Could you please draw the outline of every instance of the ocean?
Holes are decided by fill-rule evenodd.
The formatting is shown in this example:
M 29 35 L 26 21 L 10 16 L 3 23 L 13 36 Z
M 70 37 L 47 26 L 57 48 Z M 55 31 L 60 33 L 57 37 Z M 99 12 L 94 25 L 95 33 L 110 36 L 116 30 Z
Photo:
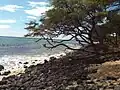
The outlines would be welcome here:
M 53 54 L 53 56 L 57 56 L 58 54 L 58 56 L 62 54 L 65 55 L 65 48 L 61 46 L 51 50 L 43 47 L 43 43 L 44 44 L 47 42 L 44 40 L 42 40 L 38 42 L 35 42 L 39 39 L 35 38 L 31 38 L 19 37 L 0 37 L 0 65 L 2 65 L 6 68 L 3 71 L 9 70 L 20 69 L 24 67 L 24 63 L 27 62 L 28 62 L 28 65 L 25 66 L 28 66 L 39 63 L 43 63 L 45 59 L 49 59 L 49 56 L 50 58 Z M 71 42 L 66 43 L 70 45 L 72 45 Z
M 58 48 L 53 50 L 47 49 L 43 47 L 43 43 L 44 44 L 47 42 L 44 40 L 42 40 L 38 42 L 35 42 L 39 39 L 35 38 L 31 38 L 17 37 L 0 37 L 0 54 L 1 56 L 6 55 L 35 55 L 39 54 L 39 55 L 44 53 L 53 54 L 58 52 L 64 49 L 62 48 L 64 47 L 58 47 Z

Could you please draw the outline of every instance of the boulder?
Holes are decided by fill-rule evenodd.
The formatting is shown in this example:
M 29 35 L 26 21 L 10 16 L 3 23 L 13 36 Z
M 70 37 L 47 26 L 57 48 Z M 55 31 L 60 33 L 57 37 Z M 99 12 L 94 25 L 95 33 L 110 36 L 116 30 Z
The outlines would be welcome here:
M 34 64 L 36 62 L 31 62 Z
M 2 65 L 0 65 L 0 70 L 1 72 L 4 68 L 4 66 Z
M 117 78 L 116 77 L 108 76 L 107 75 L 106 80 L 117 80 Z
M 24 68 L 27 68 L 26 64 L 25 66 L 24 64 Z
M 3 75 L 7 75 L 11 73 L 11 71 L 7 71 L 2 74 Z
M 8 84 L 7 83 L 7 81 L 6 80 L 2 80 L 1 82 L 0 80 L 0 85 Z
M 120 85 L 118 85 L 114 87 L 114 90 L 120 90 Z
M 82 86 L 79 86 L 75 87 L 75 90 L 84 90 L 84 87 Z
M 22 64 L 22 62 L 19 62 L 19 64 Z
M 48 62 L 45 58 L 44 63 L 48 63 Z
M 50 61 L 52 61 L 56 60 L 56 57 L 50 57 Z
M 26 64 L 28 64 L 28 62 L 23 63 Z

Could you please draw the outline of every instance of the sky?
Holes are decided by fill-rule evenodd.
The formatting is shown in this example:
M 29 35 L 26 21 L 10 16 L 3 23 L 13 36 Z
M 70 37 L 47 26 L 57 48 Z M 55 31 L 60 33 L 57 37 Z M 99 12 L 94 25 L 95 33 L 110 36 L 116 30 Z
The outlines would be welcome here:
M 25 23 L 26 23 L 32 20 L 39 19 L 42 14 L 43 13 L 49 9 L 47 0 L 0 0 L 0 36 L 8 36 L 23 37 L 26 33 L 27 35 L 28 31 L 24 29 L 25 25 Z
M 25 28 L 25 23 L 29 22 L 29 21 L 37 19 L 39 20 L 39 19 L 42 14 L 43 13 L 49 9 L 51 8 L 47 6 L 49 5 L 48 0 L 0 0 L 0 36 L 9 36 L 22 37 L 29 32 L 23 28 Z M 113 8 L 113 7 L 111 8 L 112 10 Z M 110 8 L 108 9 L 110 10 Z

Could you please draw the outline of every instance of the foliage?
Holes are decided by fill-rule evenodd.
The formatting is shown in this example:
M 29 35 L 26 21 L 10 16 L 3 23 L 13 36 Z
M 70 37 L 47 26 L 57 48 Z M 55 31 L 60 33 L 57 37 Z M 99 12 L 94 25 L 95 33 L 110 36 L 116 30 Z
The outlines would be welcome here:
M 108 34 L 115 33 L 119 34 L 120 20 L 120 16 L 117 11 L 118 11 L 117 9 L 112 11 L 113 10 L 109 10 L 109 7 L 113 7 L 113 5 L 117 5 L 118 4 L 117 0 L 50 0 L 51 5 L 53 8 L 47 11 L 44 15 L 40 20 L 41 23 L 42 21 L 42 24 L 38 24 L 37 22 L 33 22 L 27 23 L 28 26 L 24 29 L 26 29 L 31 32 L 26 35 L 27 36 L 41 36 L 41 38 L 47 40 L 47 42 L 50 44 L 48 45 L 43 44 L 45 45 L 43 46 L 50 48 L 54 48 L 58 46 L 62 45 L 69 49 L 76 50 L 76 48 L 73 48 L 65 44 L 64 41 L 66 41 L 75 40 L 77 44 L 78 44 L 81 46 L 85 46 L 86 43 L 93 46 L 95 45 L 94 41 L 96 41 L 100 43 L 102 45 L 104 45 L 104 38 L 105 40 L 108 35 Z M 68 36 L 71 38 L 64 40 L 58 41 L 55 39 L 61 35 Z M 79 47 L 78 51 L 80 49 Z

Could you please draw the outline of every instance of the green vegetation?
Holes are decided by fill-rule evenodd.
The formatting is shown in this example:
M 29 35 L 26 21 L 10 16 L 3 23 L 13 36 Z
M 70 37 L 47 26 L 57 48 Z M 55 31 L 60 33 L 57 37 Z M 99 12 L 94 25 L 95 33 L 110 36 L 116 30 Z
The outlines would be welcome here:
M 26 24 L 29 25 L 24 29 L 26 29 L 31 32 L 24 36 L 41 36 L 41 38 L 47 40 L 48 44 L 44 44 L 45 47 L 50 48 L 54 48 L 58 46 L 64 46 L 68 49 L 76 50 L 76 49 L 69 46 L 64 43 L 64 41 L 68 41 L 75 40 L 77 44 L 84 47 L 86 43 L 91 46 L 95 48 L 94 49 L 96 52 L 95 42 L 98 42 L 100 46 L 101 47 L 97 47 L 101 50 L 106 48 L 102 48 L 104 47 L 108 48 L 117 46 L 118 49 L 119 45 L 119 41 L 120 29 L 119 31 L 120 24 L 120 20 L 119 7 L 115 9 L 110 10 L 110 8 L 114 8 L 114 6 L 120 6 L 119 0 L 50 0 L 50 2 L 52 9 L 48 10 L 43 16 L 40 20 L 40 21 L 38 22 L 32 21 Z M 60 35 L 69 36 L 70 38 L 68 39 L 59 41 L 59 42 L 54 39 L 55 38 L 59 37 Z M 43 22 L 41 23 L 43 24 L 39 24 L 39 22 Z M 114 36 L 110 36 L 113 34 L 115 34 Z

